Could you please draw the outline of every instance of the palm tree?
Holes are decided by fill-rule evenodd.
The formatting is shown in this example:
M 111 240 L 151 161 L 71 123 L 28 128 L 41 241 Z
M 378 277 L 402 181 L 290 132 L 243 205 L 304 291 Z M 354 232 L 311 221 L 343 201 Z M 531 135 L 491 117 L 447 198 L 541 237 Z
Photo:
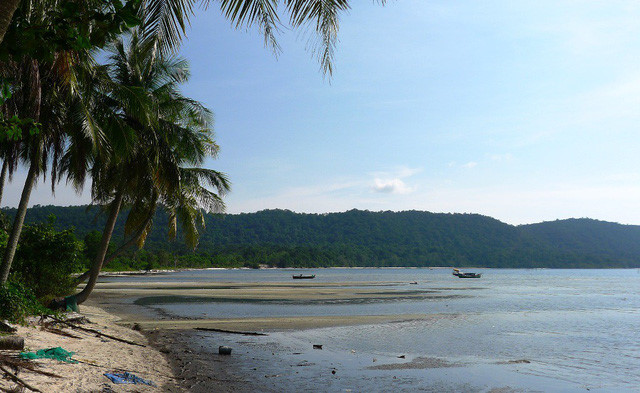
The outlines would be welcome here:
M 99 250 L 93 261 L 86 286 L 75 296 L 78 303 L 84 302 L 94 288 L 99 273 L 105 261 L 108 247 L 118 215 L 123 205 L 131 206 L 125 225 L 125 245 L 136 242 L 141 246 L 150 230 L 157 205 L 161 203 L 170 211 L 171 223 L 170 236 L 175 236 L 176 222 L 181 222 L 188 243 L 193 246 L 197 245 L 198 229 L 205 212 L 221 212 L 225 208 L 220 196 L 229 190 L 229 183 L 225 175 L 219 172 L 201 168 L 205 158 L 215 156 L 219 148 L 211 138 L 211 114 L 201 104 L 182 95 L 178 86 L 187 80 L 189 75 L 187 62 L 181 59 L 157 54 L 152 44 L 141 41 L 137 32 L 132 32 L 128 45 L 121 39 L 112 46 L 109 62 L 105 65 L 101 90 L 94 93 L 101 106 L 93 111 L 105 113 L 99 117 L 106 123 L 102 128 L 109 137 L 122 143 L 111 143 L 114 147 L 110 154 L 96 154 L 91 157 L 92 195 L 94 203 L 104 205 L 108 214 Z M 84 180 L 73 172 L 68 172 L 71 181 L 77 184 Z M 203 184 L 211 185 L 217 192 L 209 191 Z M 68 163 L 73 160 L 69 154 Z
M 61 155 L 70 132 L 69 93 L 69 85 L 66 81 L 66 69 L 63 65 L 67 63 L 66 54 L 56 54 L 54 62 L 45 63 L 26 58 L 18 62 L 7 61 L 0 64 L 4 75 L 8 75 L 10 70 L 15 83 L 12 97 L 5 105 L 5 110 L 11 110 L 18 116 L 31 118 L 41 124 L 39 133 L 24 136 L 22 140 L 7 147 L 4 156 L 4 162 L 11 166 L 15 165 L 16 158 L 28 168 L 26 179 L 0 268 L 0 286 L 7 280 L 22 228 L 31 191 L 38 177 L 46 173 L 50 164 L 55 167 L 58 159 Z
M 41 59 L 32 58 L 27 56 L 11 57 L 0 62 L 0 78 L 11 86 L 13 96 L 2 105 L 2 109 L 7 115 L 33 119 L 39 125 L 39 132 L 33 135 L 24 135 L 20 141 L 3 146 L 3 165 L 7 164 L 9 169 L 13 169 L 18 161 L 27 167 L 28 171 L 18 207 L 9 236 L 7 246 L 0 267 L 0 286 L 7 281 L 21 232 L 31 192 L 39 176 L 45 175 L 51 164 L 52 186 L 56 184 L 57 169 L 59 161 L 71 136 L 76 135 L 81 138 L 90 138 L 96 145 L 101 137 L 96 133 L 96 129 L 81 121 L 74 111 L 80 108 L 77 98 L 74 92 L 77 88 L 73 73 L 74 66 L 88 60 L 85 52 L 61 51 L 49 54 Z M 50 12 L 57 3 L 42 0 L 33 2 L 19 10 L 22 19 L 41 24 L 46 23 Z
M 313 54 L 317 57 L 325 74 L 331 74 L 335 47 L 339 28 L 339 16 L 350 9 L 349 0 L 220 0 L 220 11 L 238 28 L 250 27 L 257 25 L 264 37 L 265 44 L 277 53 L 280 49 L 277 42 L 277 34 L 285 24 L 280 17 L 281 13 L 289 16 L 288 25 L 295 29 L 304 29 L 313 31 L 313 37 L 310 42 Z M 190 17 L 194 15 L 197 4 L 208 8 L 210 0 L 142 0 L 141 15 L 146 39 L 152 41 L 158 50 L 164 53 L 176 51 L 189 23 Z M 11 22 L 14 13 L 20 4 L 21 0 L 1 0 L 0 5 L 0 44 Z M 40 6 L 56 4 L 57 0 L 40 0 L 35 2 Z M 386 0 L 373 0 L 383 4 Z

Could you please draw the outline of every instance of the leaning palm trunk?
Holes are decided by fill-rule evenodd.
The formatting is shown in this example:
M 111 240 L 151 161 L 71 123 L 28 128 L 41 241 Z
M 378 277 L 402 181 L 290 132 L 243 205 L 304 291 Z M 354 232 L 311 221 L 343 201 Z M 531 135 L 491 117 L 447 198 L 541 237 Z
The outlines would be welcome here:
M 3 162 L 2 168 L 0 172 L 0 207 L 2 201 L 4 188 L 6 180 L 6 176 L 8 171 L 8 166 L 6 158 Z
M 32 162 L 30 166 L 16 214 L 13 223 L 12 229 L 7 242 L 7 245 L 2 263 L 0 267 L 0 285 L 4 285 L 7 281 L 20 236 L 26 213 L 31 192 L 35 183 L 37 171 L 37 164 Z
M 78 305 L 87 300 L 88 297 L 93 290 L 95 286 L 105 258 L 113 232 L 123 199 L 123 194 L 119 191 L 111 205 L 110 212 L 103 233 L 99 250 L 93 262 L 90 272 L 89 281 L 80 293 L 75 296 Z
M 13 16 L 21 0 L 2 0 L 0 3 L 0 43 L 2 43 L 5 34 L 9 26 Z
M 135 244 L 139 244 L 149 229 L 155 213 L 155 208 L 152 213 L 148 216 L 146 220 L 139 228 L 135 235 L 133 236 L 108 256 L 105 255 L 104 261 L 102 262 L 102 266 L 106 266 L 108 264 L 114 259 L 123 253 L 127 249 Z M 77 277 L 76 282 L 76 286 L 87 280 L 91 276 L 92 268 Z

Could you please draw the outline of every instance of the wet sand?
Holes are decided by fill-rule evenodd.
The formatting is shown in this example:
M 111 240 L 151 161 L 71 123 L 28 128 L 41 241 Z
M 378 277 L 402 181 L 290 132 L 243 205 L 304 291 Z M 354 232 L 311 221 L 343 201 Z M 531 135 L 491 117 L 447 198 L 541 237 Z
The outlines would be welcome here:
M 355 368 L 351 357 L 342 359 L 342 355 L 328 351 L 320 352 L 311 348 L 293 348 L 276 337 L 249 338 L 234 334 L 195 331 L 194 328 L 204 328 L 271 333 L 342 326 L 394 323 L 433 318 L 447 318 L 447 315 L 427 314 L 321 316 L 296 316 L 292 317 L 180 319 L 157 311 L 151 305 L 156 302 L 192 299 L 196 301 L 278 301 L 333 302 L 337 301 L 419 299 L 448 296 L 438 290 L 418 289 L 409 283 L 389 282 L 353 282 L 341 283 L 293 282 L 254 283 L 220 282 L 107 282 L 98 284 L 91 302 L 121 317 L 120 324 L 131 327 L 137 325 L 155 348 L 166 354 L 180 388 L 189 392 L 249 392 L 262 391 L 273 392 L 309 390 L 314 391 L 334 391 L 340 383 L 346 383 L 357 391 L 366 386 L 373 391 L 379 382 L 375 375 L 345 382 L 345 373 L 357 376 L 360 371 Z M 235 349 L 231 357 L 217 354 L 217 345 L 230 345 Z M 298 381 L 298 374 L 302 374 L 312 382 Z M 380 364 L 382 370 L 394 369 L 393 365 L 386 367 Z M 329 388 L 328 382 L 327 378 L 332 379 L 334 388 Z M 296 379 L 295 388 L 291 384 L 291 378 Z M 429 365 L 418 360 L 422 368 Z M 410 365 L 417 365 L 415 361 L 408 359 Z M 437 360 L 429 364 L 444 364 Z M 283 378 L 283 374 L 293 374 Z
M 154 302 L 171 302 L 179 298 L 183 301 L 262 302 L 328 302 L 361 300 L 446 299 L 451 296 L 445 288 L 417 288 L 407 283 L 390 282 L 304 283 L 170 282 L 100 282 L 91 302 L 120 316 L 123 326 L 138 325 L 154 347 L 166 355 L 180 388 L 187 392 L 288 392 L 309 391 L 332 392 L 338 391 L 459 392 L 520 392 L 551 391 L 556 387 L 568 392 L 576 391 L 558 381 L 522 374 L 517 370 L 526 363 L 517 359 L 501 364 L 483 364 L 432 357 L 427 354 L 416 356 L 374 356 L 331 346 L 331 331 L 316 336 L 318 330 L 349 326 L 360 326 L 455 318 L 455 314 L 411 314 L 389 315 L 263 317 L 233 318 L 179 318 L 159 311 L 153 307 Z M 264 332 L 267 336 L 247 336 L 226 333 L 195 331 L 197 327 L 242 331 Z M 323 350 L 313 349 L 310 341 L 315 337 L 324 337 Z M 218 355 L 218 348 L 221 344 L 234 348 L 231 356 Z M 299 340 L 287 332 L 309 332 L 307 339 Z M 479 289 L 472 284 L 467 288 L 454 288 L 459 291 Z

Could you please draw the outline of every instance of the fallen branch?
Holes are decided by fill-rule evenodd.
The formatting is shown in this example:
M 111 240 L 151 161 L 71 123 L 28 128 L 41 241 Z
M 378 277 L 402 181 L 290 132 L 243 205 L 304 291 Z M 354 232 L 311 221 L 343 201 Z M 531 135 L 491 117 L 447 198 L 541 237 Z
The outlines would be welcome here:
M 4 372 L 8 377 L 8 378 L 34 392 L 40 392 L 42 393 L 42 391 L 30 385 L 26 382 L 12 373 L 0 364 L 0 370 Z
M 49 332 L 59 335 L 76 339 L 82 339 L 82 337 L 78 336 L 72 334 L 56 328 L 45 326 L 43 326 L 43 329 Z
M 212 328 L 196 327 L 193 329 L 201 331 L 210 331 L 224 333 L 236 334 L 252 336 L 267 336 L 267 334 L 263 333 L 253 332 L 249 332 L 235 331 L 222 329 Z
M 55 320 L 66 325 L 71 327 L 71 328 L 89 332 L 115 340 L 121 342 L 137 346 L 146 347 L 146 345 L 120 338 L 101 332 L 97 330 L 78 326 L 56 318 L 52 318 Z
M 63 378 L 60 375 L 50 372 L 38 369 L 38 365 L 33 363 L 30 361 L 12 357 L 10 356 L 0 354 L 0 364 L 4 364 L 15 368 L 19 368 L 21 367 L 33 372 L 47 376 L 57 378 Z

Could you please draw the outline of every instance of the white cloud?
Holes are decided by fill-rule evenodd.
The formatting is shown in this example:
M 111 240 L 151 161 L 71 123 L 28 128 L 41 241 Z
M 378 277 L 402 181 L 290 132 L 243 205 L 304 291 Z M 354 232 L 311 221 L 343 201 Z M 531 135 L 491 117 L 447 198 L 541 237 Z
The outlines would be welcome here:
M 475 167 L 479 164 L 477 162 L 471 161 L 464 164 L 460 166 L 463 168 L 465 168 L 470 169 Z
M 413 188 L 406 185 L 402 180 L 398 178 L 386 180 L 376 178 L 374 181 L 374 186 L 372 187 L 375 192 L 384 193 L 403 194 L 407 194 L 413 192 L 414 190 Z
M 408 194 L 416 190 L 415 188 L 409 186 L 402 180 L 421 172 L 423 168 L 413 168 L 405 166 L 399 166 L 393 170 L 373 173 L 374 179 L 374 185 L 372 186 L 372 190 L 377 193 L 400 194 Z

